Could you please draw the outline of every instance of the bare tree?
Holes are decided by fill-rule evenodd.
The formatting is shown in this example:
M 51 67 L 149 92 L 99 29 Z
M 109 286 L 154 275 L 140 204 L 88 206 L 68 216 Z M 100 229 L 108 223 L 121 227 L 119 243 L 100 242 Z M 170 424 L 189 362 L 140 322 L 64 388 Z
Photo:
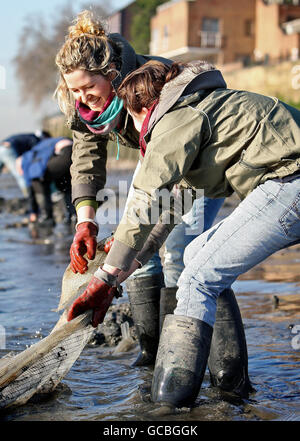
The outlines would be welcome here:
M 73 4 L 69 1 L 51 16 L 46 18 L 41 14 L 32 14 L 26 17 L 26 21 L 20 33 L 19 45 L 17 54 L 13 61 L 15 66 L 16 77 L 19 81 L 21 99 L 33 103 L 37 108 L 43 101 L 43 100 L 53 94 L 56 86 L 57 76 L 57 71 L 55 63 L 55 57 L 59 47 L 63 44 L 67 30 L 78 11 L 74 10 Z M 103 0 L 97 4 L 82 4 L 79 10 L 87 9 L 91 9 L 98 15 L 104 18 L 111 14 L 111 9 L 109 0 Z

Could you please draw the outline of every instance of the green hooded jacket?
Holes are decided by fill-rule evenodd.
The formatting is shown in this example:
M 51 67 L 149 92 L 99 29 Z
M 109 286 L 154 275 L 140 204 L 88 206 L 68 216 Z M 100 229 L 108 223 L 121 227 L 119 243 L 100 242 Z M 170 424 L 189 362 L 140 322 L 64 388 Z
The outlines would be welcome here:
M 161 220 L 159 228 L 152 220 L 151 215 L 157 201 L 157 193 L 164 189 L 171 190 L 175 184 L 197 190 L 203 189 L 205 196 L 216 198 L 229 196 L 235 191 L 242 200 L 253 190 L 268 179 L 281 178 L 299 172 L 300 164 L 300 112 L 274 98 L 244 91 L 227 89 L 219 71 L 203 69 L 201 62 L 192 63 L 178 76 L 164 86 L 158 105 L 151 117 L 146 137 L 147 150 L 140 170 L 134 181 L 134 194 L 115 234 L 115 241 L 105 262 L 126 271 L 134 257 L 143 263 L 146 239 L 155 233 L 153 241 L 160 246 L 174 226 L 174 220 L 168 223 Z M 143 215 L 142 220 L 132 215 L 137 206 Z M 175 212 L 171 205 L 170 211 L 174 218 Z M 161 216 L 166 214 L 161 206 Z

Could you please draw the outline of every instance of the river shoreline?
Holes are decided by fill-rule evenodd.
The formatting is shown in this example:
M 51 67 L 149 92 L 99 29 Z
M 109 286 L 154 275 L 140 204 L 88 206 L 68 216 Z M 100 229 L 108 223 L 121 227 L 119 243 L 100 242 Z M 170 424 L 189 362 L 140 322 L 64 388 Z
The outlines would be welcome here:
M 231 401 L 219 394 L 211 385 L 207 371 L 195 408 L 179 412 L 172 416 L 172 422 L 196 421 L 300 421 L 299 401 L 300 395 L 300 330 L 299 312 L 300 308 L 300 249 L 299 245 L 278 252 L 240 277 L 233 286 L 243 319 L 248 347 L 249 375 L 256 392 L 250 395 L 249 400 Z M 139 350 L 133 331 L 126 289 L 122 298 L 115 300 L 107 315 L 106 331 L 100 325 L 96 332 L 97 337 L 88 344 L 53 396 L 42 402 L 32 402 L 19 408 L 7 410 L 4 421 L 166 421 L 170 418 L 154 418 L 153 407 L 148 398 L 152 377 L 152 368 L 131 368 Z M 61 292 L 61 281 L 69 260 L 69 247 L 73 236 L 71 231 L 52 235 L 46 239 L 33 240 L 26 222 L 26 210 L 25 203 L 18 208 L 18 199 L 22 198 L 13 180 L 6 175 L 0 175 L 0 199 L 0 221 L 0 323 L 6 332 L 6 347 L 0 351 L 0 358 L 10 351 L 19 352 L 50 333 L 58 319 L 57 308 Z M 121 341 L 121 325 L 128 321 L 132 342 L 123 352 L 114 352 Z M 132 171 L 124 172 L 120 170 L 108 176 L 108 187 L 117 190 L 120 177 L 130 183 Z M 219 215 L 224 217 L 231 212 L 238 201 L 229 197 Z M 109 235 L 113 226 L 101 226 L 101 234 L 105 237 Z

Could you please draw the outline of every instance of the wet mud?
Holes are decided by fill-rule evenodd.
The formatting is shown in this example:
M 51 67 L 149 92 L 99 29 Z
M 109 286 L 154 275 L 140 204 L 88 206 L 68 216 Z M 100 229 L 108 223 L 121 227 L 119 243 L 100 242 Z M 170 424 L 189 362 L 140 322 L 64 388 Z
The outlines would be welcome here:
M 275 254 L 239 278 L 233 286 L 244 322 L 249 358 L 249 377 L 256 391 L 246 401 L 227 395 L 212 387 L 207 371 L 195 407 L 191 409 L 175 409 L 172 414 L 165 415 L 158 412 L 150 399 L 152 368 L 130 367 L 139 352 L 126 293 L 115 301 L 108 313 L 104 324 L 100 325 L 77 361 L 54 393 L 45 397 L 34 397 L 27 405 L 1 412 L 0 419 L 7 421 L 52 421 L 99 420 L 184 421 L 292 421 L 300 419 L 300 275 L 299 269 L 300 246 L 295 246 Z M 0 174 L 0 323 L 2 332 L 5 336 L 5 344 L 0 347 L 0 358 L 11 351 L 16 353 L 49 334 L 58 318 L 56 310 L 60 296 L 61 280 L 69 261 L 69 248 L 74 234 L 71 229 L 61 225 L 47 237 L 33 238 L 26 222 L 26 208 L 19 207 L 19 212 L 12 199 L 22 199 L 12 180 Z M 122 341 L 121 324 L 128 322 L 131 340 L 119 351 L 115 350 Z M 229 214 L 236 204 L 236 198 L 230 198 L 222 209 L 219 218 Z M 101 228 L 101 239 L 110 234 L 116 225 L 107 225 Z M 108 184 L 117 188 L 118 174 L 110 176 Z M 130 173 L 123 178 L 130 181 Z

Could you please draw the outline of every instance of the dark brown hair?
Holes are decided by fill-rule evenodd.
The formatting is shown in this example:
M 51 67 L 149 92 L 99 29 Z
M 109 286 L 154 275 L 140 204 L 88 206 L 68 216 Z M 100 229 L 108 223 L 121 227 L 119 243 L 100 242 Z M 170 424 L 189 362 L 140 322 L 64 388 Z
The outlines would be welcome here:
M 125 78 L 118 89 L 117 93 L 118 97 L 122 99 L 124 104 L 124 107 L 135 113 L 140 113 L 143 107 L 150 108 L 159 97 L 162 89 L 165 84 L 177 76 L 182 71 L 184 64 L 174 63 L 169 67 L 161 62 L 152 60 L 146 63 L 125 77 Z

